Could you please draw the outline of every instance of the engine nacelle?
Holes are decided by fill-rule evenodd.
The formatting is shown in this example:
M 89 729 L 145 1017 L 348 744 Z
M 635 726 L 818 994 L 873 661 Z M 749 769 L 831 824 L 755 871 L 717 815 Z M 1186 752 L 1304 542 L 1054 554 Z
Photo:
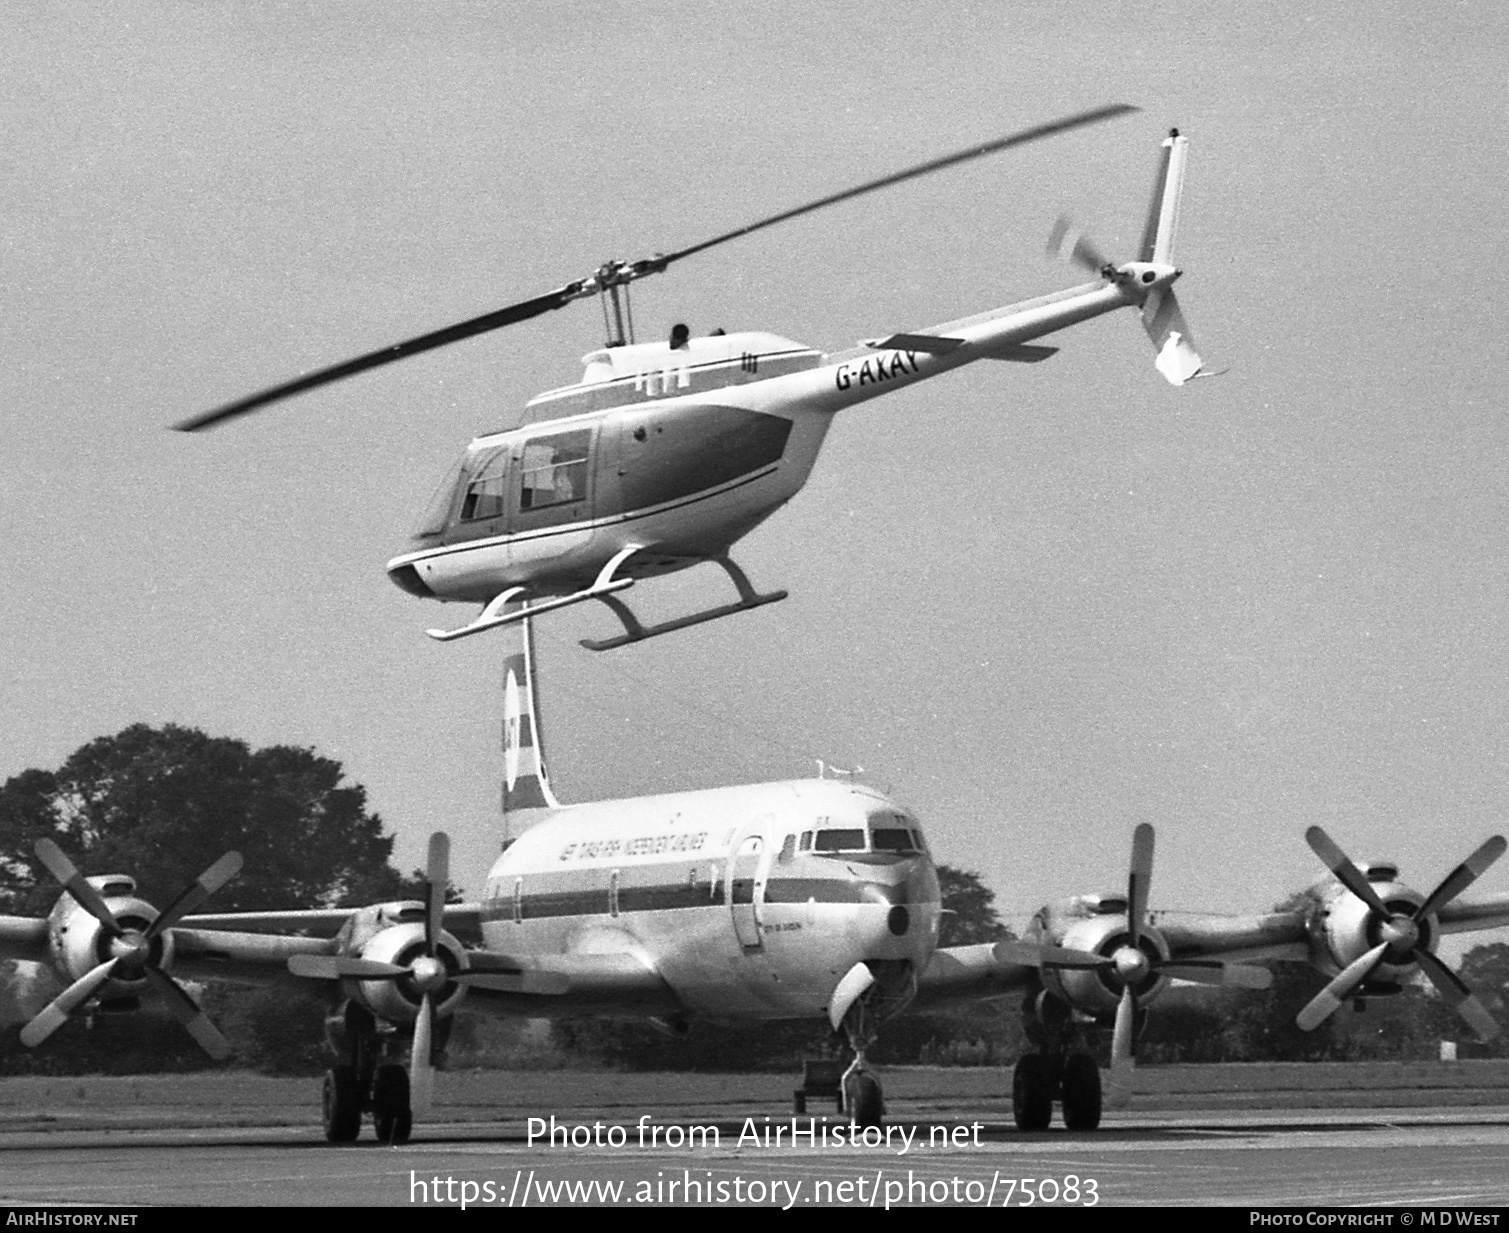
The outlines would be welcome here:
M 1310 919 L 1311 961 L 1332 977 L 1384 941 L 1385 923 L 1351 892 L 1339 888 Z M 1373 889 L 1392 916 L 1410 918 L 1425 898 L 1399 881 L 1373 882 Z M 1408 980 L 1418 969 L 1412 958 L 1399 963 L 1391 952 L 1385 952 L 1383 959 L 1369 978 L 1369 984 L 1398 985 Z M 1432 913 L 1415 923 L 1419 935 L 1414 948 L 1435 952 L 1440 936 L 1438 920 Z
M 416 1020 L 424 992 L 413 977 L 402 976 L 391 980 L 350 980 L 345 982 L 348 993 L 380 1019 L 393 1023 L 408 1024 Z M 425 932 L 422 922 L 393 924 L 378 931 L 363 944 L 359 952 L 361 958 L 406 968 L 425 956 Z M 450 934 L 442 932 L 437 940 L 436 955 L 450 975 L 467 969 L 468 963 L 463 945 Z M 465 985 L 449 978 L 437 989 L 430 992 L 437 1018 L 453 1014 L 465 995 Z
M 1124 989 L 1114 968 L 1048 968 L 1043 971 L 1043 985 L 1076 1010 L 1102 1019 L 1115 1014 Z M 1055 943 L 1066 948 L 1091 952 L 1111 959 L 1118 951 L 1132 947 L 1124 916 L 1108 915 L 1082 920 L 1070 926 Z M 1152 962 L 1168 961 L 1170 951 L 1162 935 L 1151 926 L 1144 925 L 1140 934 L 1140 950 Z M 1144 1006 L 1160 995 L 1169 979 L 1155 972 L 1149 972 L 1132 986 L 1140 1006 Z
M 122 875 L 88 877 L 125 933 L 123 939 L 115 939 L 102 923 L 66 894 L 57 901 L 48 917 L 48 963 L 64 985 L 70 985 L 138 940 L 160 914 L 151 904 L 135 895 L 135 880 Z M 140 998 L 147 987 L 144 969 L 148 963 L 166 972 L 171 968 L 174 949 L 171 929 L 151 941 L 141 960 L 121 959 L 111 977 L 94 995 L 103 1002 Z

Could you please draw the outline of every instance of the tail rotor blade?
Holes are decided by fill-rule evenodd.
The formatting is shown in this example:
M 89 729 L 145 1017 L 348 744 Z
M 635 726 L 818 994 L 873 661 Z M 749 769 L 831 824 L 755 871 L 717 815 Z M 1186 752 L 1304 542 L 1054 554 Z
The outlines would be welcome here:
M 113 958 L 100 964 L 68 987 L 25 1026 L 20 1033 L 21 1042 L 28 1048 L 35 1047 L 43 1042 L 61 1026 L 75 1009 L 89 999 L 110 977 L 117 961 Z
M 1295 1022 L 1304 1031 L 1312 1031 L 1328 1018 L 1346 1001 L 1357 986 L 1361 985 L 1382 960 L 1388 948 L 1388 943 L 1382 943 L 1366 953 L 1347 967 L 1336 977 L 1299 1012 Z
M 52 840 L 44 838 L 37 841 L 34 850 L 38 858 L 51 875 L 64 886 L 68 893 L 114 937 L 123 936 L 123 930 L 97 890 L 87 880 L 73 863 Z
M 1111 263 L 1085 234 L 1076 227 L 1068 216 L 1061 215 L 1056 221 L 1048 239 L 1047 250 L 1049 255 L 1068 262 L 1081 265 L 1092 273 L 1098 274 L 1111 267 Z
M 411 1056 L 410 1077 L 411 1109 L 415 1116 L 421 1117 L 427 1114 L 432 1104 L 434 1076 L 431 1052 L 433 1031 L 433 1003 L 427 992 L 423 997 L 415 1024 Z

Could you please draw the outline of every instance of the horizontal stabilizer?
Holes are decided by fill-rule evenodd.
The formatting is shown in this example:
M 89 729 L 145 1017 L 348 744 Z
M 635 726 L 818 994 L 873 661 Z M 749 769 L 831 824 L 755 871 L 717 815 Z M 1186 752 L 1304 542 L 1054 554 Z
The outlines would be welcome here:
M 897 333 L 883 339 L 867 340 L 866 345 L 877 350 L 892 349 L 923 352 L 929 354 L 947 354 L 964 345 L 965 339 L 923 334 Z
M 1038 363 L 1058 353 L 1059 348 L 1051 346 L 1027 344 L 1013 344 L 989 352 L 986 358 L 1004 361 L 1027 363 Z

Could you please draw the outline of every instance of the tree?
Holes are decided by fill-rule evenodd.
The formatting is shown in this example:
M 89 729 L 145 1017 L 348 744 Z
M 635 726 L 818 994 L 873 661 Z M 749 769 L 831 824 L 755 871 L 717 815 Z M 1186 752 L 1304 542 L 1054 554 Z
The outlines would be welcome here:
M 60 892 L 32 855 L 37 838 L 51 837 L 88 873 L 121 872 L 136 878 L 141 896 L 162 907 L 225 851 L 238 849 L 246 860 L 241 874 L 215 896 L 214 911 L 347 905 L 397 897 L 400 879 L 388 863 L 394 839 L 383 834 L 381 819 L 367 810 L 365 788 L 345 782 L 341 765 L 306 748 L 275 746 L 253 751 L 244 742 L 174 725 L 156 728 L 138 724 L 80 747 L 56 772 L 28 769 L 0 786 L 0 903 L 8 912 L 45 912 Z
M 945 865 L 937 865 L 941 901 L 945 914 L 940 932 L 939 946 L 958 946 L 1001 940 L 1012 936 L 1011 931 L 1001 922 L 994 906 L 995 893 L 987 887 L 979 874 Z

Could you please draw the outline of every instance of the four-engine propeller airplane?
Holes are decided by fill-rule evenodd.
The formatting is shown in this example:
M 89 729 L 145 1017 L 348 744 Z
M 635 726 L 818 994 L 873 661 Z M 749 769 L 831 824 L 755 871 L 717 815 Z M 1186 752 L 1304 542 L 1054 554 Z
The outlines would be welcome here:
M 387 563 L 392 582 L 419 597 L 484 605 L 476 619 L 455 629 L 428 631 L 443 642 L 582 601 L 600 600 L 622 621 L 622 634 L 583 645 L 602 651 L 781 600 L 786 591 L 758 592 L 728 554 L 733 545 L 801 491 L 837 412 L 982 359 L 1036 363 L 1057 350 L 1032 340 L 1126 306 L 1136 308 L 1156 350 L 1156 369 L 1177 386 L 1198 374 L 1202 365 L 1171 287 L 1182 272 L 1172 264 L 1187 143 L 1176 131 L 1163 142 L 1162 166 L 1136 260 L 1115 264 L 1060 222 L 1051 248 L 1092 270 L 1096 281 L 920 330 L 892 332 L 833 356 L 771 333 L 750 332 L 694 337 L 678 325 L 667 342 L 635 343 L 628 305 L 629 284 L 696 253 L 814 210 L 957 164 L 1136 110 L 1117 104 L 1041 125 L 849 189 L 677 251 L 636 262 L 609 261 L 593 274 L 550 292 L 298 378 L 180 423 L 185 431 L 203 429 L 336 380 L 598 296 L 611 329 L 606 346 L 587 355 L 581 382 L 541 394 L 526 405 L 523 426 L 474 438 L 438 490 L 415 533 L 415 546 Z M 707 562 L 721 566 L 737 590 L 737 601 L 646 627 L 618 594 L 635 582 Z
M 1255 962 L 1307 961 L 1336 976 L 1299 1018 L 1311 1027 L 1346 1000 L 1383 995 L 1421 971 L 1482 1036 L 1498 1025 L 1434 953 L 1441 934 L 1509 924 L 1509 895 L 1469 905 L 1457 898 L 1506 848 L 1493 837 L 1424 897 L 1403 885 L 1392 866 L 1355 867 L 1317 827 L 1306 837 L 1333 874 L 1293 910 L 1243 917 L 1161 918 L 1147 909 L 1153 852 L 1152 827 L 1136 829 L 1127 895 L 1084 896 L 1043 908 L 1021 940 L 941 947 L 937 875 L 917 817 L 886 795 L 847 781 L 818 778 L 564 806 L 553 795 L 541 741 L 529 621 L 512 625 L 519 642 L 506 661 L 504 688 L 504 845 L 477 903 L 447 905 L 448 839 L 431 837 L 426 900 L 349 909 L 188 915 L 237 871 L 240 857 L 228 853 L 161 914 L 137 896 L 128 876 L 83 877 L 50 840 L 38 843 L 38 859 L 66 888 L 47 919 L 0 917 L 0 956 L 47 962 L 68 987 L 22 1031 L 27 1045 L 38 1045 L 84 1004 L 133 1001 L 154 990 L 213 1056 L 225 1054 L 225 1041 L 169 973 L 196 979 L 319 981 L 330 993 L 327 1041 L 337 1060 L 324 1081 L 324 1128 L 331 1141 L 354 1141 L 368 1112 L 381 1140 L 402 1141 L 430 1105 L 434 1049 L 443 1046 L 458 1007 L 524 1017 L 645 1016 L 675 1030 L 695 1019 L 741 1023 L 825 1019 L 844 1037 L 850 1062 L 841 1084 L 844 1112 L 864 1125 L 883 1117 L 882 1087 L 865 1056 L 882 1023 L 909 1007 L 1005 996 L 1019 999 L 1034 1052 L 1020 1059 L 1014 1075 L 1014 1118 L 1023 1129 L 1045 1129 L 1057 1101 L 1069 1128 L 1095 1129 L 1103 1111 L 1101 1072 L 1090 1048 L 1097 1029 L 1111 1027 L 1113 1075 L 1122 1094 L 1142 1013 L 1177 979 L 1260 988 L 1270 975 Z M 480 933 L 482 948 L 467 948 L 456 935 Z

